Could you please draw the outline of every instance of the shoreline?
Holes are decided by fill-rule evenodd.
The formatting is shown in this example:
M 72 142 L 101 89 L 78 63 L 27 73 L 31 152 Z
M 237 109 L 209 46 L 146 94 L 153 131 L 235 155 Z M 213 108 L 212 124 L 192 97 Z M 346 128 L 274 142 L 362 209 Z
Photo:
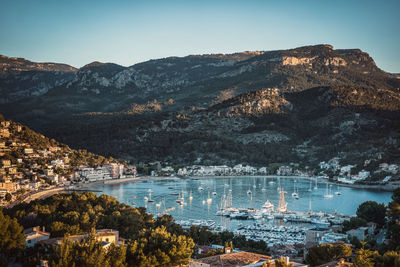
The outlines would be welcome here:
M 293 176 L 265 175 L 232 175 L 228 176 L 197 176 L 183 177 L 185 178 L 174 176 L 143 176 L 114 179 L 99 181 L 88 183 L 78 183 L 73 185 L 74 188 L 69 189 L 68 187 L 58 187 L 41 191 L 31 194 L 20 202 L 27 203 L 33 200 L 46 198 L 51 196 L 55 194 L 64 193 L 68 193 L 76 191 L 85 191 L 85 188 L 93 186 L 102 185 L 107 185 L 120 184 L 129 182 L 144 181 L 155 181 L 185 179 L 197 180 L 208 179 L 214 179 L 225 178 L 229 179 L 236 178 L 278 178 L 301 179 L 305 179 L 307 180 L 314 179 L 314 177 L 304 176 Z M 349 184 L 342 183 L 335 181 L 330 181 L 325 178 L 319 178 L 327 182 L 341 186 L 364 190 L 378 191 L 393 192 L 396 188 L 400 187 L 400 181 L 396 183 L 391 183 L 380 185 Z M 13 206 L 17 203 L 13 203 L 8 206 Z
M 171 180 L 182 179 L 194 180 L 211 179 L 216 179 L 225 178 L 229 179 L 236 178 L 246 178 L 244 177 L 253 178 L 275 178 L 304 179 L 308 180 L 316 178 L 314 177 L 289 175 L 291 176 L 267 175 L 231 175 L 227 176 L 190 176 L 186 177 L 168 176 L 139 176 L 134 178 L 110 179 L 112 180 L 99 181 L 91 183 L 82 183 L 78 185 L 82 188 L 89 187 L 93 185 L 100 185 L 126 183 L 126 182 L 143 181 Z M 341 186 L 354 188 L 359 189 L 377 191 L 393 192 L 396 188 L 400 187 L 400 181 L 396 183 L 391 183 L 379 185 L 353 184 L 349 184 L 343 183 L 336 181 L 329 181 L 329 179 L 320 177 L 323 181 L 327 182 Z

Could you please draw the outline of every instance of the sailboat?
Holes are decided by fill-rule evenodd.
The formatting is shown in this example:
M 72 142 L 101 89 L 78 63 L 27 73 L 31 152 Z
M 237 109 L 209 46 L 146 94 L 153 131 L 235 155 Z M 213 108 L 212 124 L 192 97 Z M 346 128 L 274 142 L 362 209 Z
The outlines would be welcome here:
M 314 189 L 318 189 L 318 185 L 317 181 L 318 177 L 316 175 L 315 180 L 315 185 Z
M 279 187 L 279 193 L 280 197 L 278 207 L 276 210 L 277 212 L 282 213 L 286 212 L 287 210 L 287 203 L 285 201 L 284 194 L 288 192 L 286 192 L 282 189 L 284 188 Z
M 262 192 L 266 192 L 267 190 L 265 186 L 265 181 L 266 183 L 265 177 L 263 181 L 263 186 L 261 190 Z
M 296 180 L 294 183 L 294 192 L 292 193 L 292 197 L 297 198 L 295 199 L 299 199 L 299 196 L 296 189 Z
M 333 196 L 330 192 L 330 190 L 328 190 L 328 183 L 326 183 L 326 195 L 325 193 L 324 198 L 333 198 Z
M 152 191 L 150 188 L 148 191 L 149 195 L 149 199 L 148 197 L 147 202 L 152 202 L 150 203 L 155 202 L 153 199 L 151 199 L 151 195 Z
M 337 185 L 337 191 L 334 193 L 337 195 L 341 195 L 342 194 L 339 190 L 339 185 Z
M 216 185 L 214 182 L 214 192 L 213 190 L 212 195 L 215 195 L 213 196 L 217 195 L 216 189 Z
M 256 188 L 256 182 L 254 178 L 254 181 L 253 188 Z
M 208 193 L 207 204 L 211 204 L 212 202 L 212 198 L 210 198 L 210 193 L 208 190 Z
M 312 179 L 310 179 L 310 185 L 308 191 L 311 192 L 312 192 Z
M 190 191 L 189 200 L 192 201 L 193 200 L 192 191 Z

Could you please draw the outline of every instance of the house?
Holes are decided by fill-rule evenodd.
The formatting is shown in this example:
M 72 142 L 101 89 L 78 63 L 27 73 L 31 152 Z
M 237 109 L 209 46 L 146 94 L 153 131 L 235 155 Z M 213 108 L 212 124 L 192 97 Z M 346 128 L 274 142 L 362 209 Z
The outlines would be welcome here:
M 33 154 L 33 149 L 31 148 L 25 148 L 24 151 L 25 154 Z
M 365 239 L 366 235 L 368 235 L 368 232 L 369 228 L 367 227 L 358 227 L 360 228 L 350 230 L 346 232 L 347 235 L 351 237 L 357 237 L 357 239 L 361 241 Z
M 15 190 L 15 184 L 9 180 L 5 180 L 5 182 L 3 179 L 3 182 L 0 182 L 0 189 L 4 191 L 10 192 L 14 192 Z
M 5 169 L 6 168 L 11 166 L 11 160 L 3 159 L 2 160 L 2 165 Z
M 46 232 L 44 226 L 41 231 L 39 226 L 37 226 L 35 227 L 29 228 L 24 230 L 23 232 L 25 236 L 26 240 L 26 246 L 29 247 L 34 247 L 37 242 L 44 240 L 48 240 L 50 236 L 50 233 Z
M 103 248 L 107 248 L 113 243 L 117 245 L 124 245 L 125 241 L 125 239 L 119 237 L 119 231 L 111 229 L 98 229 L 100 230 L 96 230 L 95 235 L 96 240 L 101 242 Z M 52 246 L 59 245 L 62 243 L 63 239 L 62 237 L 57 237 L 59 238 L 53 238 L 41 241 L 39 244 L 44 245 Z M 86 238 L 89 234 L 82 234 L 80 235 L 73 235 L 63 238 L 68 238 L 70 241 L 75 242 L 79 242 Z
M 289 166 L 280 166 L 276 173 L 277 173 L 277 175 L 285 176 L 293 174 L 292 173 L 292 168 Z
M 330 232 L 329 231 L 329 230 L 317 228 L 312 228 L 314 229 L 308 229 L 310 230 L 306 231 L 306 241 L 305 243 L 307 248 L 315 246 L 320 244 L 324 235 Z

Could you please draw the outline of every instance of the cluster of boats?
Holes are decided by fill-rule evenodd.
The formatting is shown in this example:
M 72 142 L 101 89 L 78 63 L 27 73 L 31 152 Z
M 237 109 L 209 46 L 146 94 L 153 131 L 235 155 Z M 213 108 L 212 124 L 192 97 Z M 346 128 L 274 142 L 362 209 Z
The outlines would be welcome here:
M 342 216 L 328 214 L 320 212 L 311 212 L 311 199 L 310 201 L 309 212 L 293 212 L 287 210 L 287 204 L 285 201 L 285 191 L 280 187 L 279 192 L 280 197 L 278 206 L 276 210 L 274 210 L 274 205 L 268 200 L 263 204 L 260 210 L 249 208 L 236 208 L 232 207 L 232 196 L 230 190 L 227 197 L 223 196 L 221 200 L 221 208 L 216 213 L 217 216 L 223 216 L 228 217 L 231 219 L 239 219 L 243 220 L 252 219 L 256 220 L 263 219 L 271 220 L 280 219 L 286 222 L 306 223 L 313 224 L 318 227 L 325 228 L 333 224 L 341 224 L 346 219 Z
M 309 229 L 295 226 L 277 226 L 266 224 L 253 223 L 253 225 L 243 226 L 234 231 L 234 235 L 242 235 L 249 239 L 255 240 L 257 241 L 262 240 L 268 243 L 268 246 L 279 245 L 283 245 L 304 244 L 306 237 L 306 231 Z
M 190 229 L 191 226 L 204 227 L 208 228 L 212 230 L 216 228 L 216 227 L 221 228 L 223 227 L 219 226 L 216 226 L 216 225 L 215 221 L 211 220 L 204 220 L 194 219 L 190 219 L 188 220 L 179 220 L 175 222 L 180 225 L 181 225 L 183 229 L 187 230 Z M 223 231 L 222 229 L 219 231 Z

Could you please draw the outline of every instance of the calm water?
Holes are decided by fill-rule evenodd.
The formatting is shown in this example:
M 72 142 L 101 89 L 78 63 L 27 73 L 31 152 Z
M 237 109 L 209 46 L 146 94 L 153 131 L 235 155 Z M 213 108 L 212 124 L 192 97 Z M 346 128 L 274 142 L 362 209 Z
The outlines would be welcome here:
M 287 193 L 284 198 L 288 204 L 288 210 L 295 211 L 308 211 L 311 199 L 312 210 L 332 213 L 336 210 L 340 214 L 351 215 L 355 214 L 358 206 L 365 201 L 370 200 L 387 204 L 391 199 L 391 193 L 341 187 L 328 183 L 328 187 L 334 196 L 332 199 L 324 199 L 327 188 L 325 181 L 318 181 L 318 189 L 314 189 L 316 180 L 312 180 L 312 192 L 308 191 L 310 187 L 310 179 L 248 177 L 219 178 L 202 178 L 198 180 L 186 179 L 177 179 L 154 181 L 140 181 L 128 183 L 90 186 L 86 189 L 97 191 L 96 194 L 105 194 L 113 196 L 119 201 L 128 204 L 146 207 L 149 212 L 155 214 L 159 211 L 174 207 L 175 209 L 169 212 L 176 220 L 201 219 L 211 219 L 231 230 L 239 223 L 247 224 L 254 223 L 254 220 L 240 221 L 214 215 L 219 207 L 223 193 L 228 194 L 228 190 L 232 189 L 233 207 L 255 208 L 259 209 L 268 198 L 277 208 L 279 200 L 279 196 L 277 188 L 280 184 Z M 179 197 L 170 193 L 182 193 L 183 190 L 187 206 L 180 206 L 174 201 Z M 148 189 L 152 189 L 152 198 L 156 202 L 148 203 L 144 200 L 145 196 L 149 197 Z M 300 199 L 294 199 L 291 195 L 294 190 L 296 186 Z M 212 199 L 212 203 L 203 205 L 203 200 L 207 200 L 209 194 Z M 164 202 L 159 209 L 155 204 L 160 202 Z M 335 191 L 340 191 L 343 195 L 334 195 Z M 189 192 L 191 192 L 193 200 L 189 201 Z M 203 191 L 198 190 L 199 186 L 204 187 Z M 247 194 L 248 189 L 252 191 L 251 195 Z M 218 195 L 211 195 L 214 190 Z M 265 192 L 261 191 L 264 186 Z

